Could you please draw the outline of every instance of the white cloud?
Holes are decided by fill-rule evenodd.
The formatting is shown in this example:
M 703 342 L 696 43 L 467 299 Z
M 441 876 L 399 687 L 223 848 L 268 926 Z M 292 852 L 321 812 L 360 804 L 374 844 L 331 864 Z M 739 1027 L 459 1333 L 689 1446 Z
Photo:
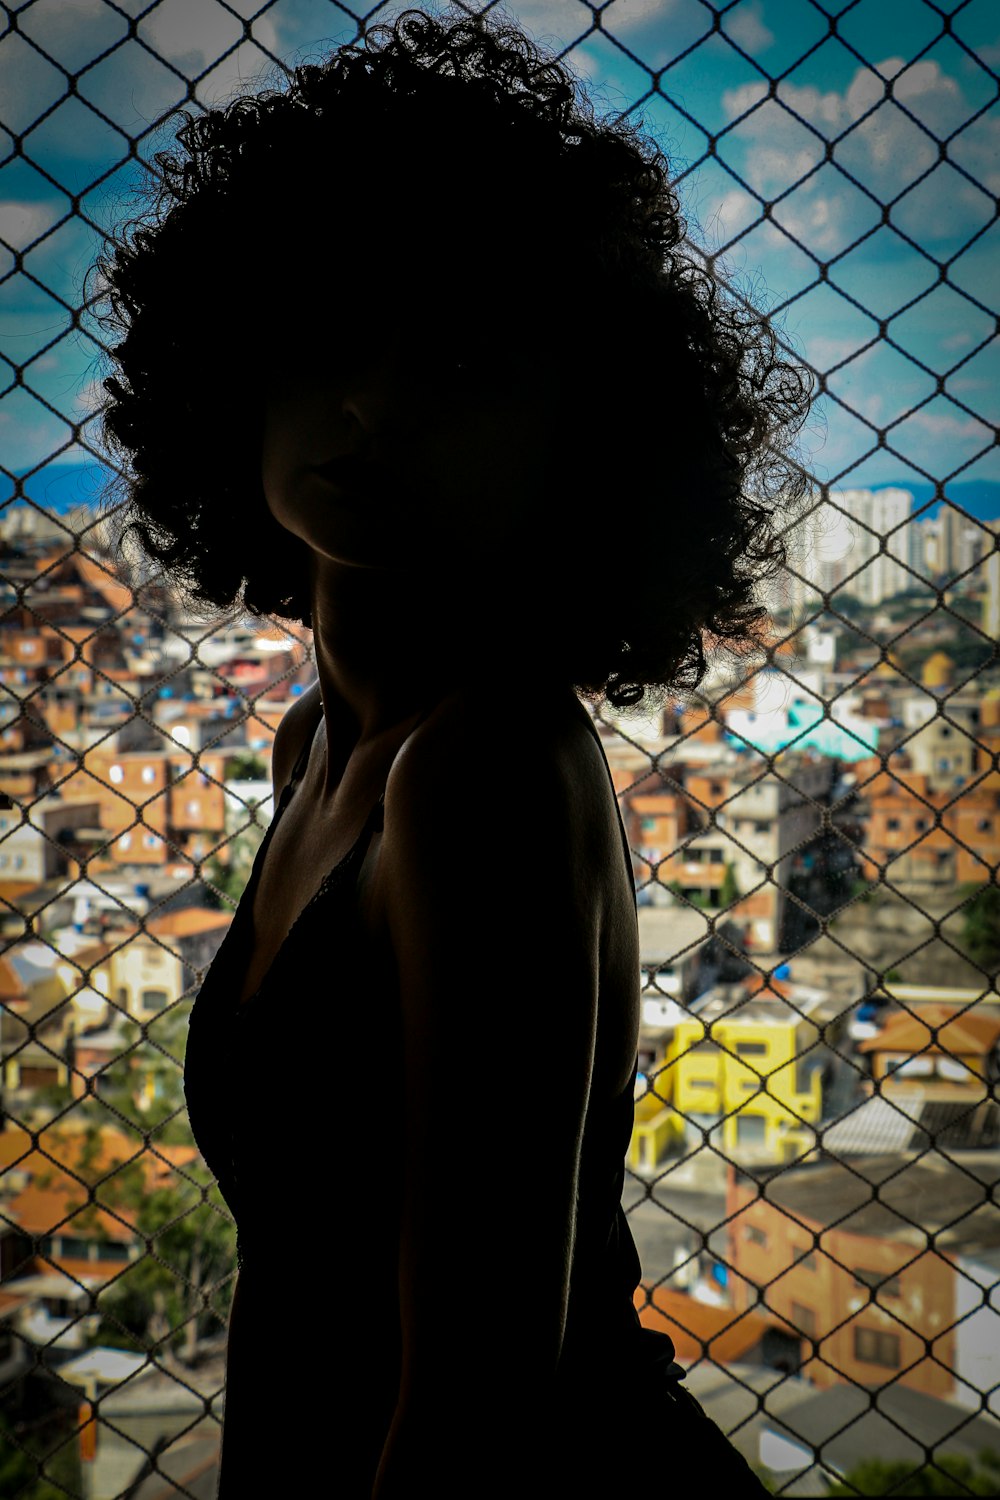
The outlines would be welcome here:
M 783 193 L 823 158 L 823 140 L 835 140 L 834 165 L 826 165 L 775 211 L 775 219 L 818 254 L 836 253 L 866 227 L 869 214 L 850 178 L 883 202 L 904 194 L 892 211 L 894 223 L 924 243 L 950 241 L 973 234 L 992 214 L 988 194 L 1000 189 L 1000 118 L 984 117 L 960 128 L 974 113 L 957 80 L 932 59 L 908 64 L 894 55 L 871 67 L 859 67 L 843 92 L 780 82 L 776 101 L 769 99 L 765 83 L 751 82 L 723 93 L 723 106 L 734 126 L 723 149 L 731 160 L 734 150 L 743 152 L 742 170 L 753 188 L 766 197 Z M 951 137 L 947 150 L 958 166 L 982 184 L 984 192 L 947 166 L 939 170 L 936 138 Z M 885 80 L 892 80 L 892 98 L 885 98 Z M 903 191 L 914 183 L 913 195 Z
M 757 200 L 743 189 L 734 186 L 712 205 L 710 217 L 701 222 L 700 227 L 711 247 L 725 244 L 757 221 L 761 211 Z
M 593 14 L 589 6 L 577 0 L 509 0 L 505 8 L 537 41 L 565 44 L 593 26 Z M 677 0 L 616 0 L 604 16 L 607 30 L 617 36 L 654 22 L 663 20 L 677 7 Z
M 237 17 L 214 3 L 205 4 L 205 0 L 162 0 L 139 25 L 139 35 L 158 53 L 191 77 L 217 62 L 228 50 L 240 42 L 243 30 Z M 278 43 L 274 23 L 265 15 L 253 24 L 252 37 L 270 50 L 277 50 Z M 253 14 L 250 4 L 233 6 L 236 11 L 242 10 L 244 19 Z M 235 66 L 231 69 L 233 85 L 241 81 L 240 68 Z M 258 52 L 255 73 L 264 60 Z
M 960 119 L 973 112 L 965 104 L 959 83 L 932 60 L 917 62 L 904 69 L 903 59 L 891 58 L 870 67 L 859 67 L 844 93 L 780 81 L 777 96 L 788 109 L 818 129 L 825 138 L 839 135 L 877 106 L 875 116 L 882 131 L 912 129 L 902 112 L 886 107 L 884 80 L 894 78 L 893 95 L 933 130 L 937 121 L 943 130 L 953 128 L 952 120 L 957 111 Z M 732 120 L 767 99 L 767 85 L 762 82 L 751 82 L 723 92 L 723 107 Z M 783 113 L 785 129 L 799 128 L 787 112 L 757 109 L 741 127 L 744 133 L 779 144 L 774 139 L 775 128 Z
M 857 237 L 860 228 L 856 211 L 847 191 L 821 192 L 813 185 L 774 207 L 766 239 L 775 249 L 788 249 L 788 234 L 816 255 L 831 257 Z M 827 175 L 823 180 L 828 184 L 832 179 Z
M 857 352 L 860 346 L 860 339 L 817 334 L 808 337 L 807 356 L 811 365 L 822 371 L 828 371 L 839 365 Z
M 748 0 L 725 14 L 724 31 L 745 50 L 754 55 L 758 54 L 768 49 L 775 40 L 774 34 L 763 21 L 762 10 L 759 0 Z
M 908 419 L 930 437 L 979 444 L 983 444 L 991 440 L 993 431 L 984 424 L 970 417 L 961 417 L 945 412 L 919 411 Z
M 22 250 L 35 241 L 62 218 L 66 210 L 63 202 L 48 200 L 34 202 L 8 199 L 0 201 L 0 238 L 16 250 Z

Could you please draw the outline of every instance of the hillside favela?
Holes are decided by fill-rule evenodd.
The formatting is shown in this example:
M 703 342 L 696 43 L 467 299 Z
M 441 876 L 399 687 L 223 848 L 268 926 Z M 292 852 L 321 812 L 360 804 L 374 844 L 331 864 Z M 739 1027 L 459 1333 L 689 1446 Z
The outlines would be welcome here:
M 1000 945 L 1000 662 L 1000 504 L 977 512 L 893 486 L 819 494 L 789 531 L 789 569 L 770 586 L 767 657 L 714 660 L 694 695 L 630 720 L 596 710 L 633 857 L 641 946 L 640 1068 L 624 1202 L 644 1267 L 637 1305 L 643 1324 L 669 1332 L 693 1392 L 775 1493 L 830 1494 L 899 1493 L 997 1493 L 1000 1486 L 1000 1142 L 1000 1004 L 995 983 Z M 187 611 L 157 579 L 121 581 L 94 514 L 34 502 L 0 508 L 0 1070 L 0 1492 L 40 1499 L 214 1495 L 224 1394 L 225 1326 L 235 1278 L 235 1230 L 186 1124 L 181 1074 L 190 1005 L 226 931 L 271 814 L 270 750 L 277 724 L 314 677 L 308 630 L 276 621 L 210 622 Z M 336 1281 L 320 1143 L 295 1139 L 289 1150 L 315 1153 L 316 1201 L 289 1207 L 274 1182 L 273 1316 L 315 1322 L 315 1368 L 278 1377 L 329 1382 L 337 1370 Z M 301 1093 L 334 1087 L 333 1062 L 307 1029 L 276 1026 L 270 1075 L 260 1081 L 262 1131 L 283 1129 Z M 504 1095 L 488 1058 L 471 1057 L 454 1090 L 455 1131 L 469 1131 Z M 638 1421 L 627 1437 L 646 1488 L 664 1455 Z M 669 569 L 635 550 L 636 587 L 669 587 Z M 489 788 L 456 773 L 455 796 L 482 798 L 483 847 L 490 847 Z M 531 706 L 514 697 L 498 706 L 523 720 L 524 754 L 531 755 Z M 477 1337 L 489 1341 L 489 1288 L 475 1298 Z M 399 1162 L 363 1159 L 373 1193 Z M 483 964 L 490 963 L 489 882 L 483 883 Z M 373 1064 L 372 1111 L 394 1110 Z M 471 853 L 455 849 L 456 880 Z

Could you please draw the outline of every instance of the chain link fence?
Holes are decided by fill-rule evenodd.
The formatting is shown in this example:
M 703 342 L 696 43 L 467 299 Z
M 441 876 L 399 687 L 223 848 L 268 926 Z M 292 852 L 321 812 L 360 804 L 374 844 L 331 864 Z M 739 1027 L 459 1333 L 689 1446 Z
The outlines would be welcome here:
M 641 1319 L 672 1334 L 692 1389 L 779 1494 L 995 1493 L 1000 1483 L 1000 1219 L 998 1213 L 1000 722 L 996 285 L 1000 33 L 990 1 L 820 4 L 815 0 L 610 0 L 602 6 L 560 0 L 508 9 L 589 78 L 604 106 L 644 120 L 666 146 L 702 249 L 730 284 L 767 297 L 783 340 L 815 370 L 819 395 L 807 447 L 813 498 L 789 526 L 789 570 L 769 595 L 773 637 L 763 660 L 713 665 L 695 695 L 650 720 L 601 718 L 634 860 L 643 960 L 641 1071 L 625 1201 L 644 1263 Z M 82 286 L 98 245 L 180 108 L 198 109 L 392 15 L 307 0 L 254 4 L 30 0 L 5 10 L 0 46 L 0 441 L 2 448 L 0 611 L 0 1060 L 0 1478 L 11 1496 L 211 1494 L 222 1411 L 225 1327 L 234 1274 L 234 1228 L 191 1140 L 179 1087 L 187 1016 L 270 818 L 269 755 L 276 723 L 313 674 L 308 632 L 275 622 L 189 619 L 155 577 L 129 589 L 114 576 L 96 515 L 106 477 L 91 417 L 100 378 L 100 333 Z M 652 500 L 629 496 L 650 544 L 619 538 L 640 588 L 670 588 L 669 544 Z M 628 1434 L 643 1485 L 663 1458 L 655 1432 Z

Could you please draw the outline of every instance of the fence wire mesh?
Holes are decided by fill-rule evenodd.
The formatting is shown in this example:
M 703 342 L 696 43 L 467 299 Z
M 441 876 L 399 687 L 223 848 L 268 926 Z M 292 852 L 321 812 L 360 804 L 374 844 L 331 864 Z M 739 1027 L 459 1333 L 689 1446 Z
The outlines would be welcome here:
M 664 141 L 704 252 L 736 289 L 763 275 L 779 333 L 814 370 L 820 395 L 808 453 L 813 498 L 788 526 L 789 570 L 768 597 L 774 631 L 764 660 L 713 666 L 695 694 L 648 721 L 600 716 L 634 860 L 643 960 L 641 1071 L 625 1201 L 644 1262 L 641 1319 L 672 1334 L 696 1395 L 780 1494 L 996 1493 L 1000 1479 L 1000 1220 L 998 1216 L 1000 721 L 996 282 L 1000 35 L 992 0 L 827 3 L 810 0 L 610 0 L 601 6 L 560 0 L 507 8 L 593 82 L 605 106 L 642 120 Z M 308 632 L 277 621 L 206 622 L 186 616 L 157 577 L 131 589 L 115 577 L 95 509 L 107 474 L 92 420 L 101 349 L 83 272 L 176 115 L 354 36 L 394 12 L 296 0 L 261 4 L 31 0 L 5 9 L 0 46 L 0 303 L 3 325 L 0 702 L 0 1067 L 0 1477 L 11 1496 L 208 1494 L 217 1458 L 235 1231 L 189 1134 L 180 1086 L 186 1019 L 270 816 L 270 740 L 284 709 L 314 676 Z M 621 532 L 621 557 L 641 589 L 670 588 L 669 520 L 650 497 L 628 497 L 653 545 Z M 627 1435 L 643 1476 L 663 1460 L 654 1432 Z

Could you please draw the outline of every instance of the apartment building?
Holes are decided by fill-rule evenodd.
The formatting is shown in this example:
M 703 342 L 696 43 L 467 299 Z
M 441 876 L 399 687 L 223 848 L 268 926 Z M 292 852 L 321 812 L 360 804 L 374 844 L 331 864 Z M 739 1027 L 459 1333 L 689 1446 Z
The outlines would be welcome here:
M 785 751 L 777 775 L 755 757 L 737 755 L 705 765 L 671 766 L 671 780 L 648 778 L 626 797 L 629 838 L 636 857 L 636 877 L 640 900 L 665 901 L 671 892 L 707 910 L 730 908 L 730 915 L 744 926 L 750 951 L 773 951 L 778 945 L 792 872 L 792 855 L 815 839 L 822 829 L 824 804 L 832 784 L 833 762 L 811 752 Z
M 961 1173 L 944 1157 L 932 1155 L 916 1160 L 890 1154 L 850 1166 L 827 1160 L 774 1173 L 730 1171 L 727 1199 L 733 1311 L 758 1309 L 758 1287 L 765 1307 L 808 1340 L 801 1375 L 821 1388 L 846 1380 L 870 1388 L 895 1382 L 928 1394 L 978 1407 L 980 1396 L 1000 1383 L 1000 1310 L 982 1299 L 981 1282 L 998 1258 L 1000 1231 L 987 1189 L 996 1169 L 988 1162 L 974 1172 L 967 1157 Z M 959 1321 L 974 1306 L 977 1321 Z M 970 1283 L 967 1265 L 977 1268 L 978 1279 Z
M 965 883 L 987 883 L 1000 858 L 1000 778 L 995 773 L 957 791 L 935 790 L 928 775 L 904 768 L 896 774 L 879 772 L 866 781 L 861 792 L 869 813 L 863 852 L 871 859 L 865 874 L 874 879 L 883 868 L 887 878 L 896 888 L 915 892 L 950 889 Z

